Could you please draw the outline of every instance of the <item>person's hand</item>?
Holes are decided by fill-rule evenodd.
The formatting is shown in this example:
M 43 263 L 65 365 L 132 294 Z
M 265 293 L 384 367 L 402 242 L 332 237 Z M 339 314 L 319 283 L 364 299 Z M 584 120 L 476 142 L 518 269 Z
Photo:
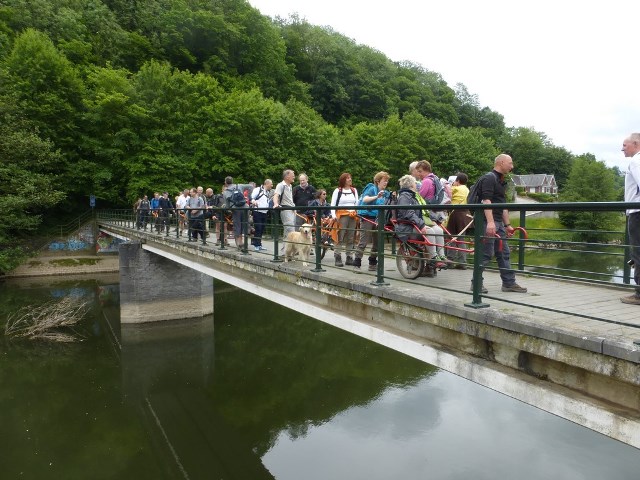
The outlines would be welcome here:
M 486 236 L 489 237 L 494 237 L 496 233 L 496 227 L 494 222 L 488 222 L 486 226 Z
M 508 235 L 508 236 L 512 236 L 514 234 L 515 230 L 511 225 L 507 226 L 506 225 L 505 229 Z
M 419 231 L 424 235 L 425 235 L 428 233 L 428 229 L 427 226 L 425 226 Z

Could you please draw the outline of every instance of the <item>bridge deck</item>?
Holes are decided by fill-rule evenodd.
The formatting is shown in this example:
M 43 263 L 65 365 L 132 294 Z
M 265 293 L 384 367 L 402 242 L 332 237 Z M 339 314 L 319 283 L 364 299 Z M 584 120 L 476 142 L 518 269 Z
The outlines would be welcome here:
M 623 304 L 619 297 L 632 293 L 628 288 L 582 282 L 569 281 L 532 276 L 524 272 L 518 275 L 518 282 L 529 289 L 526 294 L 501 292 L 501 281 L 497 271 L 486 271 L 484 285 L 490 292 L 483 296 L 483 302 L 490 304 L 491 308 L 513 314 L 513 320 L 518 319 L 530 333 L 547 339 L 560 338 L 576 347 L 589 343 L 592 351 L 594 342 L 601 343 L 603 353 L 633 361 L 640 362 L 640 345 L 633 342 L 640 342 L 640 306 Z M 452 302 L 463 305 L 472 301 L 470 289 L 472 270 L 441 270 L 435 278 L 421 277 L 415 280 L 405 280 L 397 270 L 393 256 L 385 259 L 385 281 L 416 293 L 428 292 L 431 299 L 441 297 L 448 304 Z M 266 252 L 251 251 L 244 255 L 233 246 L 223 250 L 211 243 L 205 246 L 187 242 L 185 237 L 170 236 L 161 238 L 213 252 L 265 260 L 274 268 L 285 265 L 295 268 L 311 270 L 315 267 L 315 257 L 311 256 L 309 267 L 303 267 L 300 261 L 284 264 L 273 263 L 273 242 L 263 240 Z M 321 265 L 326 270 L 321 275 L 358 283 L 369 284 L 376 279 L 375 272 L 368 272 L 365 264 L 359 271 L 351 267 L 338 268 L 334 266 L 333 252 L 328 251 Z M 161 237 L 155 234 L 143 234 L 150 238 Z
M 483 296 L 483 302 L 490 305 L 489 310 L 497 310 L 505 313 L 514 326 L 514 330 L 547 340 L 558 341 L 576 347 L 640 363 L 640 306 L 628 305 L 620 302 L 620 297 L 631 294 L 628 287 L 588 283 L 531 276 L 524 272 L 518 274 L 518 283 L 528 288 L 527 294 L 501 292 L 501 282 L 497 271 L 486 271 L 484 275 L 484 285 L 490 292 Z M 409 295 L 427 294 L 431 303 L 441 301 L 443 308 L 452 303 L 461 307 L 473 300 L 470 290 L 472 270 L 442 270 L 435 278 L 421 277 L 415 280 L 404 279 L 397 270 L 394 258 L 390 256 L 385 259 L 385 279 L 391 286 L 404 288 Z M 251 248 L 245 255 L 234 246 L 229 246 L 222 250 L 211 242 L 205 246 L 198 243 L 188 243 L 185 237 L 165 236 L 132 230 L 136 235 L 149 240 L 157 239 L 223 255 L 231 255 L 239 259 L 264 260 L 267 267 L 278 269 L 290 268 L 304 270 L 315 269 L 315 256 L 310 257 L 310 265 L 304 268 L 299 260 L 287 264 L 273 262 L 273 242 L 263 239 L 267 252 L 256 252 Z M 322 262 L 322 268 L 327 271 L 318 274 L 339 281 L 369 285 L 376 280 L 375 272 L 367 271 L 366 253 L 361 271 L 348 266 L 340 268 L 334 266 L 333 252 L 328 251 Z

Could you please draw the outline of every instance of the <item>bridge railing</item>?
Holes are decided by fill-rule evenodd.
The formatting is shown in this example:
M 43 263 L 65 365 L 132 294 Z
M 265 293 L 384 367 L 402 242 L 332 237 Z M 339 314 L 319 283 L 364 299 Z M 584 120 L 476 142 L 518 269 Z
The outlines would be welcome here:
M 509 240 L 510 247 L 518 254 L 511 257 L 512 270 L 534 276 L 580 280 L 605 284 L 630 284 L 630 248 L 623 211 L 629 208 L 640 209 L 640 205 L 620 202 L 461 205 L 447 205 L 446 209 L 451 212 L 459 209 L 468 210 L 473 214 L 475 229 L 461 236 L 460 240 L 468 242 L 472 250 L 469 256 L 470 264 L 474 270 L 474 278 L 481 279 L 483 270 L 496 270 L 489 265 L 484 267 L 481 262 L 483 245 L 488 239 L 484 234 L 486 209 L 508 209 L 512 214 L 519 211 L 519 219 L 513 219 L 514 226 L 518 226 L 529 232 L 528 238 L 521 229 L 517 236 Z M 179 239 L 190 226 L 186 212 L 176 210 L 148 212 L 135 212 L 127 210 L 97 211 L 99 219 L 125 227 L 142 230 L 146 229 Z M 529 226 L 533 221 L 526 216 L 531 211 L 560 212 L 588 212 L 593 215 L 602 212 L 617 212 L 620 230 L 559 229 Z M 219 249 L 228 248 L 227 234 L 232 232 L 233 215 L 241 224 L 242 242 L 237 245 L 244 255 L 249 253 L 249 243 L 253 238 L 252 208 L 209 208 L 204 210 L 206 218 L 202 229 L 218 236 Z M 374 284 L 385 285 L 384 260 L 394 261 L 396 257 L 396 243 L 393 233 L 385 228 L 387 214 L 391 210 L 415 209 L 415 206 L 378 205 L 374 206 L 358 206 L 357 210 L 377 210 L 377 221 L 374 240 L 378 246 L 376 276 Z M 274 240 L 273 262 L 282 261 L 281 249 L 284 231 L 278 212 L 290 210 L 309 221 L 311 212 L 321 215 L 324 210 L 336 211 L 335 207 L 282 207 L 267 210 L 269 219 L 267 233 L 264 238 Z M 314 230 L 315 271 L 323 272 L 322 253 L 327 251 L 326 239 L 327 229 L 318 222 L 312 222 Z M 473 285 L 473 305 L 482 306 L 482 284 L 480 280 Z M 551 257 L 578 256 L 583 267 L 574 267 L 575 263 Z M 573 238 L 581 235 L 590 236 L 589 242 Z M 207 234 L 201 236 L 201 241 L 207 244 Z M 446 249 L 447 235 L 443 240 Z

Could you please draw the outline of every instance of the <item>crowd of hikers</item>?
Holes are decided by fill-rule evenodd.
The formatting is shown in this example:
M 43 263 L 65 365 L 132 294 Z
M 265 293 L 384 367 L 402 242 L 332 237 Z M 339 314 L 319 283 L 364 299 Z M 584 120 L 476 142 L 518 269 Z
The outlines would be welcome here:
M 171 198 L 168 192 L 155 192 L 151 200 L 145 195 L 134 204 L 137 228 L 169 235 L 172 227 L 177 236 L 187 235 L 189 241 L 200 241 L 206 244 L 208 236 L 214 236 L 216 244 L 225 244 L 227 236 L 232 237 L 238 249 L 243 246 L 243 235 L 250 234 L 252 248 L 256 251 L 266 251 L 262 238 L 271 215 L 281 220 L 283 228 L 281 239 L 305 223 L 315 224 L 318 218 L 326 235 L 322 239 L 334 249 L 335 265 L 341 268 L 345 265 L 360 269 L 367 246 L 369 270 L 375 270 L 377 263 L 377 242 L 375 238 L 378 220 L 377 205 L 395 203 L 402 204 L 409 195 L 420 205 L 420 219 L 416 222 L 429 240 L 428 253 L 433 259 L 456 268 L 466 269 L 466 255 L 457 249 L 445 253 L 443 223 L 449 223 L 447 234 L 456 235 L 467 226 L 471 218 L 467 210 L 455 210 L 448 218 L 445 213 L 447 204 L 465 204 L 468 196 L 467 177 L 462 171 L 447 179 L 440 179 L 434 174 L 427 160 L 412 162 L 409 168 L 410 177 L 415 181 L 414 191 L 403 176 L 395 192 L 390 187 L 391 175 L 384 171 L 377 172 L 360 193 L 352 184 L 352 176 L 346 172 L 341 174 L 329 200 L 327 189 L 314 187 L 305 173 L 300 173 L 296 179 L 294 170 L 285 170 L 279 183 L 274 186 L 272 179 L 267 179 L 259 185 L 255 183 L 237 184 L 228 176 L 217 195 L 212 188 L 195 187 L 185 190 Z M 398 210 L 401 218 L 414 210 Z M 415 232 L 406 232 L 412 237 Z M 299 207 L 293 209 L 279 207 Z
M 215 235 L 217 244 L 224 245 L 228 234 L 240 249 L 244 247 L 243 236 L 250 236 L 254 251 L 267 251 L 262 239 L 270 214 L 280 218 L 283 229 L 281 238 L 285 239 L 303 224 L 320 225 L 329 234 L 320 240 L 333 248 L 336 267 L 350 266 L 360 270 L 365 251 L 369 247 L 368 270 L 377 270 L 377 248 L 378 210 L 380 205 L 393 204 L 404 208 L 386 209 L 395 213 L 393 221 L 385 226 L 392 229 L 401 242 L 421 242 L 427 260 L 436 268 L 467 269 L 466 248 L 457 241 L 474 220 L 468 209 L 455 208 L 448 212 L 447 205 L 473 203 L 506 204 L 506 175 L 513 170 L 513 160 L 508 154 L 501 154 L 496 157 L 493 170 L 482 176 L 470 190 L 467 186 L 468 177 L 463 171 L 442 180 L 433 173 L 431 164 L 424 159 L 409 164 L 409 173 L 398 179 L 395 192 L 389 188 L 391 177 L 386 171 L 376 172 L 360 194 L 353 184 L 351 173 L 341 173 L 329 201 L 327 189 L 314 187 L 305 173 L 299 173 L 297 186 L 295 172 L 289 169 L 283 171 L 282 179 L 276 186 L 270 178 L 261 183 L 236 184 L 231 176 L 226 177 L 220 193 L 215 194 L 212 188 L 197 187 L 186 189 L 172 199 L 167 192 L 156 192 L 150 201 L 145 195 L 133 205 L 137 216 L 137 228 L 145 230 L 148 226 L 157 233 L 169 234 L 172 224 L 178 237 L 186 233 L 189 242 L 199 241 L 206 245 L 208 235 Z M 503 292 L 526 293 L 527 289 L 519 286 L 510 265 L 510 254 L 507 239 L 515 231 L 509 222 L 509 210 L 501 208 L 485 208 L 484 213 L 486 221 L 483 244 L 482 266 L 486 266 L 495 256 L 500 272 Z M 285 242 L 281 242 L 280 254 L 284 256 Z M 482 285 L 482 294 L 488 290 Z

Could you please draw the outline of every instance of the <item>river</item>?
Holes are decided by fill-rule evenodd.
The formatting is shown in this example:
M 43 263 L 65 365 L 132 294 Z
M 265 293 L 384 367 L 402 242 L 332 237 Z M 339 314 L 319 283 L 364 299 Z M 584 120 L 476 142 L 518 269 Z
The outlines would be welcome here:
M 123 329 L 118 328 L 118 285 L 112 277 L 54 282 L 50 279 L 3 283 L 0 292 L 0 326 L 15 309 L 66 295 L 84 296 L 93 305 L 78 329 L 84 341 L 68 344 L 3 338 L 0 347 L 0 478 L 129 479 L 189 478 L 194 479 L 426 479 L 638 479 L 640 470 L 640 452 L 636 449 L 391 350 L 218 282 L 215 286 L 214 315 L 203 319 Z

